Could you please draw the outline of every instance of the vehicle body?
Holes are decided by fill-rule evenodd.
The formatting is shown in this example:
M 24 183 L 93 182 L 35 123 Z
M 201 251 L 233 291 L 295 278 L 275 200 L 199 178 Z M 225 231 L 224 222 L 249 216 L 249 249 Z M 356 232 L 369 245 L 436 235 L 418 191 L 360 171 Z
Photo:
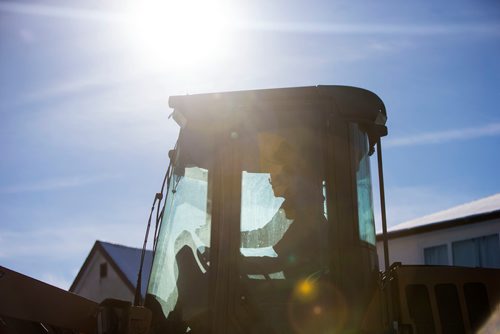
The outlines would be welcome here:
M 378 96 L 364 89 L 344 86 L 317 86 L 180 96 L 169 98 L 174 118 L 181 128 L 176 148 L 171 151 L 164 205 L 156 220 L 154 243 L 154 261 L 144 307 L 152 312 L 151 326 L 143 313 L 134 319 L 146 326 L 135 326 L 142 333 L 147 326 L 150 333 L 459 333 L 470 333 L 476 330 L 494 310 L 500 298 L 500 270 L 421 266 L 393 266 L 380 274 L 376 249 L 370 165 L 369 158 L 377 147 L 379 160 L 379 178 L 383 187 L 380 139 L 387 134 L 385 105 Z M 163 199 L 163 188 L 154 201 Z
M 172 154 L 172 166 L 163 219 L 155 246 L 155 257 L 145 306 L 153 310 L 152 332 L 192 333 L 382 333 L 390 331 L 413 333 L 468 333 L 476 330 L 499 301 L 500 270 L 420 266 L 395 266 L 380 276 L 376 248 L 369 157 L 377 146 L 381 161 L 380 138 L 387 134 L 385 106 L 378 96 L 364 89 L 342 86 L 317 86 L 170 97 L 169 104 L 174 109 L 173 117 L 181 127 L 178 143 Z M 469 295 L 476 289 L 483 296 L 476 300 Z M 287 182 L 294 173 L 300 180 Z M 287 194 L 286 186 L 297 191 Z M 459 325 L 449 318 L 462 319 Z M 287 221 L 289 211 L 296 215 Z M 455 310 L 448 315 L 442 310 Z M 417 299 L 427 293 L 429 298 Z

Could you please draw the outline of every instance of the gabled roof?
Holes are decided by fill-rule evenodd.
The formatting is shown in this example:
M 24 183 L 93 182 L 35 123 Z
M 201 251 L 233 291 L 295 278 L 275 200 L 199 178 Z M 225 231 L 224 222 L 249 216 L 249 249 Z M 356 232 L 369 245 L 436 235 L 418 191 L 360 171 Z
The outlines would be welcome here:
M 399 224 L 392 227 L 388 228 L 388 237 L 396 237 L 429 231 L 444 228 L 479 222 L 500 217 L 500 193 L 467 203 L 453 207 L 449 209 L 428 215 Z M 376 238 L 380 239 L 382 233 L 378 233 Z
M 77 284 L 80 280 L 93 255 L 98 251 L 102 253 L 103 255 L 113 267 L 124 282 L 129 287 L 133 294 L 136 285 L 142 249 L 130 247 L 97 240 L 91 250 L 75 279 L 70 288 L 69 291 L 73 291 Z M 143 267 L 141 286 L 141 294 L 144 299 L 146 292 L 152 265 L 153 256 L 153 252 L 149 250 L 146 250 Z

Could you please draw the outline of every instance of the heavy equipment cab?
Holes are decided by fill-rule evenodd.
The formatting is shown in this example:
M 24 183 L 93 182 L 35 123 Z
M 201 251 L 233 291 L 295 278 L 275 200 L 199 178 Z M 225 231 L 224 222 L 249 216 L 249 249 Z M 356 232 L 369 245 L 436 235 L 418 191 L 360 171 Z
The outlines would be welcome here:
M 153 331 L 173 333 L 277 333 L 300 332 L 311 333 L 355 331 L 381 328 L 381 303 L 379 290 L 379 268 L 377 260 L 369 157 L 380 137 L 387 134 L 385 105 L 375 94 L 359 88 L 340 86 L 320 86 L 170 97 L 169 104 L 174 109 L 173 117 L 181 127 L 179 139 L 175 150 L 171 152 L 172 166 L 163 216 L 155 246 L 155 256 L 145 306 L 153 310 Z
M 387 134 L 385 105 L 376 95 L 364 89 L 342 86 L 309 87 L 261 90 L 170 97 L 172 116 L 181 127 L 177 145 L 170 153 L 170 164 L 166 177 L 166 194 L 161 211 L 158 207 L 154 237 L 154 258 L 144 305 L 138 288 L 133 306 L 125 301 L 107 300 L 99 304 L 0 267 L 0 332 L 53 333 L 193 334 L 284 333 L 356 333 L 447 334 L 476 333 L 488 321 L 485 333 L 494 332 L 500 325 L 500 269 L 429 266 L 389 265 L 387 237 L 384 241 L 385 272 L 380 273 L 377 257 L 369 157 L 377 148 L 383 236 L 386 232 L 380 138 Z M 163 199 L 164 188 L 155 196 L 154 204 Z M 137 286 L 141 286 L 141 269 Z

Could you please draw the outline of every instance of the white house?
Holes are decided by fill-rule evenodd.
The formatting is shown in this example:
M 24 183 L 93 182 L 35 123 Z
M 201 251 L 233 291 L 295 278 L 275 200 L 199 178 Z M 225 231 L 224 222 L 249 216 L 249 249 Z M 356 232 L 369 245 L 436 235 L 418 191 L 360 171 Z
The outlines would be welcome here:
M 481 267 L 500 268 L 500 193 L 494 195 L 400 224 L 388 229 L 389 258 L 390 263 L 399 262 L 407 264 L 451 265 L 473 267 Z M 384 270 L 384 262 L 382 234 L 377 233 L 377 250 L 381 269 Z
M 96 241 L 69 290 L 70 291 L 84 297 L 100 303 L 107 298 L 113 298 L 133 302 L 139 267 L 141 254 L 141 249 L 124 246 L 100 241 Z M 152 251 L 146 251 L 143 268 L 141 291 L 141 295 L 144 300 L 152 264 Z

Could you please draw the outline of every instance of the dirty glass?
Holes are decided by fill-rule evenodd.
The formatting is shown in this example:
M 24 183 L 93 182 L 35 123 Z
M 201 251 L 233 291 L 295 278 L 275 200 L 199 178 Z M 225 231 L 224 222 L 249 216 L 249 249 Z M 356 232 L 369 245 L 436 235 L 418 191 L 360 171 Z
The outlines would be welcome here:
M 241 253 L 243 257 L 254 258 L 248 262 L 256 261 L 252 270 L 244 266 L 254 278 L 274 274 L 271 278 L 284 279 L 287 275 L 282 271 L 307 259 L 315 261 L 321 259 L 321 252 L 317 252 L 312 260 L 310 250 L 325 245 L 319 241 L 324 239 L 320 232 L 326 232 L 327 224 L 325 216 L 325 206 L 323 166 L 317 138 L 315 133 L 301 129 L 287 130 L 289 131 L 259 133 L 248 141 L 252 143 L 244 146 L 247 165 L 243 165 L 241 195 Z M 260 259 L 261 269 L 257 266 Z M 307 252 L 300 247 L 308 248 Z
M 351 123 L 350 127 L 352 144 L 352 163 L 355 167 L 356 173 L 357 199 L 359 235 L 360 239 L 369 243 L 375 246 L 376 241 L 374 220 L 372 191 L 370 167 L 369 154 L 368 156 L 369 148 L 367 135 L 356 123 Z
M 147 292 L 154 297 L 155 302 L 167 320 L 174 318 L 192 327 L 190 322 L 203 316 L 207 311 L 208 295 L 208 248 L 210 244 L 210 223 L 211 219 L 209 207 L 208 170 L 197 167 L 176 168 L 172 176 L 170 188 L 166 201 L 164 216 L 161 226 L 151 275 Z
M 269 257 L 276 258 L 277 255 L 273 247 L 283 236 L 293 221 L 287 218 L 281 206 L 284 202 L 284 198 L 274 196 L 270 183 L 270 173 L 250 173 L 244 171 L 242 175 L 241 240 L 241 252 L 243 256 L 250 257 Z M 270 273 L 270 278 L 276 279 L 280 279 L 284 278 L 282 271 L 280 270 L 274 273 Z M 260 274 L 249 274 L 248 277 L 255 279 L 265 279 L 264 275 Z
M 330 309 L 327 301 L 330 291 L 322 285 L 328 272 L 328 226 L 325 209 L 325 183 L 323 158 L 318 132 L 303 128 L 289 128 L 265 132 L 261 132 L 243 140 L 241 154 L 243 158 L 241 177 L 240 258 L 240 275 L 244 301 L 258 311 L 252 325 L 255 332 L 274 332 L 287 333 L 295 330 L 316 332 L 313 328 L 319 323 L 331 321 Z M 323 307 L 324 313 L 313 320 L 308 314 L 315 306 L 318 311 Z

